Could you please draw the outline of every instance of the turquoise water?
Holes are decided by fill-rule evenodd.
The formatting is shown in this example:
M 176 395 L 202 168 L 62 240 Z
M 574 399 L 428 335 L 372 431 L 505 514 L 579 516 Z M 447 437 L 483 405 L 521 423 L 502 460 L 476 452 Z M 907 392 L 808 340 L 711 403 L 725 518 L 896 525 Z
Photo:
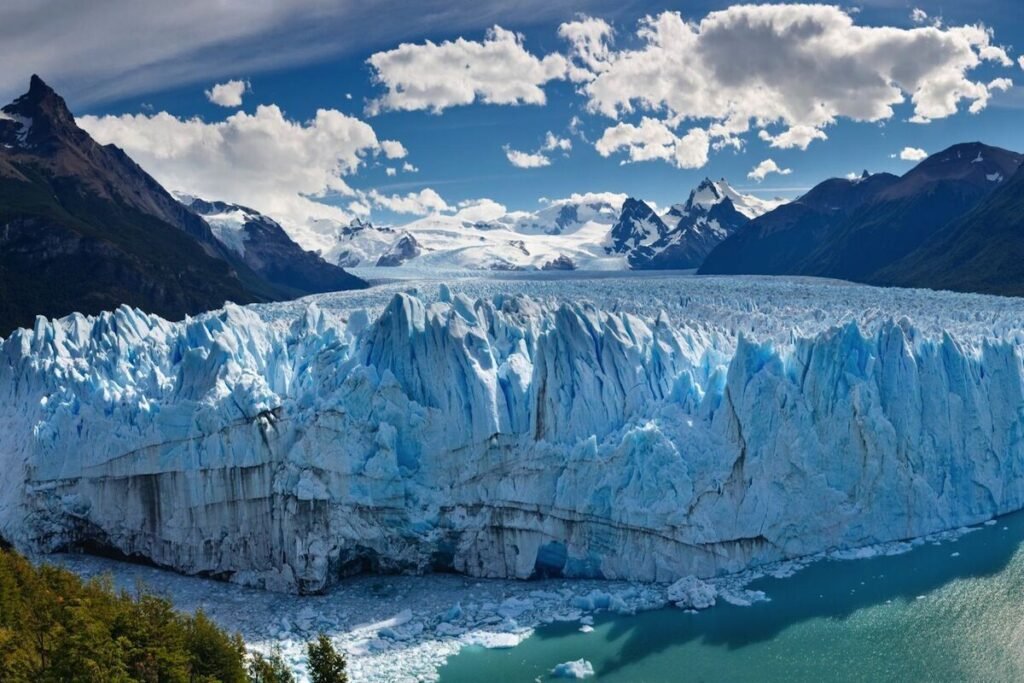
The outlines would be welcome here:
M 630 616 L 597 616 L 592 633 L 582 634 L 575 623 L 543 627 L 518 647 L 502 650 L 467 648 L 449 660 L 440 673 L 442 683 L 550 680 L 550 671 L 557 663 L 584 658 L 594 665 L 596 682 L 720 681 L 1024 681 L 1024 514 L 1016 513 L 949 543 L 922 545 L 903 555 L 848 561 L 824 561 L 813 564 L 788 579 L 758 579 L 749 588 L 765 591 L 772 600 L 741 608 L 723 603 L 697 615 L 669 608 Z

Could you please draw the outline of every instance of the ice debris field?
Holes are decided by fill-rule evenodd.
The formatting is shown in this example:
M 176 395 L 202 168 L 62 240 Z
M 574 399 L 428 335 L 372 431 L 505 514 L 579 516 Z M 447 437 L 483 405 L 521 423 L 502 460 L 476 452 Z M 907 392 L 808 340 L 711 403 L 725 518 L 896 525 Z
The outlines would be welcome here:
M 126 308 L 94 318 L 73 316 L 14 333 L 0 345 L 0 459 L 8 475 L 0 486 L 0 536 L 25 551 L 100 550 L 249 586 L 305 594 L 350 589 L 343 577 L 362 573 L 454 571 L 472 578 L 614 579 L 652 600 L 700 607 L 709 600 L 708 580 L 791 559 L 905 540 L 977 523 L 1024 506 L 1024 304 L 1014 299 L 868 287 L 814 280 L 656 276 L 477 276 L 448 285 L 424 278 L 282 304 L 232 307 L 175 324 Z M 428 625 L 416 619 L 371 629 L 373 642 L 437 642 L 439 621 L 424 641 L 414 632 Z M 522 623 L 509 613 L 481 609 L 513 635 Z
M 844 551 L 835 551 L 706 580 L 687 577 L 670 585 L 613 581 L 546 579 L 527 581 L 480 579 L 438 574 L 426 576 L 361 576 L 348 579 L 322 595 L 297 596 L 248 588 L 209 579 L 181 576 L 163 570 L 83 555 L 51 555 L 38 560 L 55 562 L 84 577 L 111 576 L 118 587 L 131 592 L 142 586 L 171 600 L 177 608 L 190 611 L 201 609 L 223 628 L 241 633 L 252 650 L 267 654 L 279 652 L 301 681 L 307 678 L 305 644 L 322 631 L 347 655 L 350 680 L 359 683 L 400 683 L 435 680 L 446 660 L 468 646 L 509 649 L 534 634 L 536 628 L 556 622 L 576 622 L 583 633 L 592 633 L 595 617 L 606 615 L 629 616 L 641 611 L 670 607 L 691 611 L 710 608 L 721 602 L 743 607 L 772 599 L 762 591 L 747 589 L 748 583 L 763 577 L 788 578 L 812 562 L 855 560 L 906 553 L 919 545 L 949 543 L 979 527 L 969 527 L 931 535 L 908 542 L 896 542 Z M 585 660 L 571 660 L 551 671 L 551 678 L 589 677 L 593 666 Z

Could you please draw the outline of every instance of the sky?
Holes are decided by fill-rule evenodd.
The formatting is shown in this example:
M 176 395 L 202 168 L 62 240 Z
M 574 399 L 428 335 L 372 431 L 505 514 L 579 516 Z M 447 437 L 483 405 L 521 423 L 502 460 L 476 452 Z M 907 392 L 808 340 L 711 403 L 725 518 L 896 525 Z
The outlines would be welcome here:
M 541 208 L 546 202 L 589 192 L 625 193 L 663 207 L 681 201 L 703 177 L 726 178 L 736 188 L 765 198 L 797 196 L 825 178 L 880 171 L 904 173 L 923 157 L 959 142 L 976 141 L 1024 151 L 1024 15 L 1019 0 L 952 2 L 876 0 L 834 5 L 734 5 L 723 2 L 679 2 L 518 0 L 437 2 L 291 0 L 136 2 L 129 0 L 6 0 L 0 12 L 0 100 L 9 101 L 25 90 L 34 72 L 65 96 L 80 125 L 101 142 L 118 144 L 169 189 L 249 205 L 293 226 L 322 220 L 346 222 L 356 216 L 387 223 L 403 223 L 429 213 L 471 210 L 478 216 Z

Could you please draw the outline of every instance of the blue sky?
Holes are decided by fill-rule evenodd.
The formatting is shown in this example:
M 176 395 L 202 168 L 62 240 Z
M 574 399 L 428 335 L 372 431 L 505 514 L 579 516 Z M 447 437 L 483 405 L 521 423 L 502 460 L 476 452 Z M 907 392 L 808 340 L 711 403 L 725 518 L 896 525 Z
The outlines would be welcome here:
M 495 24 L 523 35 L 522 48 L 533 57 L 568 53 L 567 41 L 559 36 L 559 25 L 582 14 L 604 20 L 614 31 L 614 50 L 629 50 L 644 46 L 635 33 L 642 17 L 676 10 L 687 21 L 700 21 L 709 12 L 731 6 L 721 2 L 537 4 L 519 11 L 514 4 L 478 3 L 473 10 L 449 2 L 431 6 L 422 20 L 384 10 L 378 18 L 353 18 L 350 24 L 368 27 L 355 37 L 341 8 L 312 30 L 308 16 L 293 24 L 277 19 L 269 29 L 254 18 L 254 28 L 222 39 L 214 34 L 193 47 L 154 56 L 139 42 L 119 47 L 118 59 L 96 59 L 105 68 L 92 72 L 72 63 L 102 46 L 69 46 L 68 65 L 51 55 L 40 65 L 22 51 L 16 65 L 21 82 L 36 71 L 66 95 L 77 116 L 151 115 L 163 111 L 178 119 L 216 123 L 240 111 L 253 115 L 260 105 L 277 105 L 288 119 L 300 123 L 311 120 L 319 109 L 332 109 L 369 124 L 379 140 L 398 140 L 408 153 L 401 159 L 363 150 L 364 163 L 341 174 L 345 185 L 364 199 L 354 198 L 347 190 L 327 189 L 320 200 L 348 211 L 354 201 L 371 208 L 374 219 L 400 223 L 415 218 L 364 198 L 368 192 L 391 196 L 432 189 L 453 209 L 458 202 L 487 197 L 513 209 L 536 209 L 540 198 L 595 191 L 624 193 L 649 199 L 663 206 L 682 200 L 702 177 L 727 177 L 736 188 L 763 196 L 793 196 L 825 178 L 867 170 L 903 173 L 915 163 L 892 156 L 909 147 L 932 153 L 954 143 L 973 140 L 1024 151 L 1024 128 L 1019 123 L 1024 104 L 1024 71 L 1017 61 L 1024 50 L 1024 16 L 1018 0 L 980 0 L 956 3 L 875 1 L 842 6 L 857 26 L 920 29 L 941 20 L 941 28 L 982 23 L 992 31 L 991 45 L 1003 47 L 1012 64 L 990 59 L 965 72 L 972 82 L 989 83 L 998 78 L 1014 80 L 1013 87 L 992 88 L 985 109 L 968 114 L 969 98 L 958 102 L 957 113 L 936 117 L 925 124 L 909 122 L 916 108 L 908 99 L 894 108 L 893 115 L 875 122 L 856 121 L 841 113 L 821 129 L 828 139 L 815 139 L 805 149 L 772 147 L 752 129 L 741 136 L 741 145 L 709 150 L 706 163 L 683 167 L 663 159 L 627 163 L 626 147 L 602 156 L 593 144 L 613 125 L 639 123 L 645 115 L 664 120 L 672 113 L 638 108 L 613 117 L 594 111 L 593 98 L 580 94 L 585 82 L 557 79 L 541 84 L 545 104 L 473 104 L 446 106 L 439 114 L 428 110 L 367 112 L 367 105 L 387 91 L 367 61 L 373 54 L 394 49 L 402 42 L 484 41 L 487 28 Z M 541 168 L 517 168 L 507 159 L 506 148 L 536 153 L 548 132 L 572 142 L 572 151 L 544 152 L 551 164 Z M 249 82 L 239 108 L 220 107 L 210 102 L 204 91 L 233 78 Z M 154 156 L 151 169 L 165 184 L 188 173 L 193 157 L 166 171 Z M 144 163 L 157 152 L 131 148 L 123 125 L 107 135 Z M 758 183 L 746 176 L 766 158 L 790 173 L 769 175 Z M 159 40 L 162 18 L 142 14 L 125 20 L 142 24 Z M 690 117 L 674 129 L 680 136 L 692 127 L 707 129 L 714 121 Z M 18 89 L 11 78 L 0 85 L 12 97 Z M 213 184 L 211 190 L 232 194 L 231 184 Z M 788 126 L 778 122 L 767 129 L 776 135 Z M 336 40 L 322 35 L 334 25 Z M 189 30 L 174 18 L 174 31 Z M 579 117 L 579 125 L 570 132 L 572 117 Z M 419 171 L 402 172 L 405 162 Z M 236 153 L 236 164 L 251 163 Z

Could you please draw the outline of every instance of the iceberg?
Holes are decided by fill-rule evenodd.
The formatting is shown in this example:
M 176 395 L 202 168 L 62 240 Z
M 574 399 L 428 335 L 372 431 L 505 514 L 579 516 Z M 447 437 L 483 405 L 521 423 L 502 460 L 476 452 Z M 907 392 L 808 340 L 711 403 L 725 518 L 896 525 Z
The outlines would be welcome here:
M 84 550 L 146 560 L 160 566 L 274 590 L 314 594 L 356 573 L 453 571 L 477 577 L 521 578 L 552 576 L 662 582 L 709 577 L 812 554 L 904 540 L 973 524 L 1024 507 L 1024 308 L 1013 300 L 793 281 L 611 278 L 515 282 L 516 296 L 507 281 L 465 281 L 474 298 L 445 286 L 405 292 L 407 284 L 267 306 L 232 306 L 175 324 L 127 307 L 97 316 L 42 320 L 0 342 L 0 531 L 5 540 L 26 551 Z M 510 622 L 521 605 L 508 604 Z
M 571 679 L 584 679 L 594 676 L 594 669 L 592 664 L 588 660 L 582 659 L 557 664 L 552 670 L 550 675 L 554 678 Z

